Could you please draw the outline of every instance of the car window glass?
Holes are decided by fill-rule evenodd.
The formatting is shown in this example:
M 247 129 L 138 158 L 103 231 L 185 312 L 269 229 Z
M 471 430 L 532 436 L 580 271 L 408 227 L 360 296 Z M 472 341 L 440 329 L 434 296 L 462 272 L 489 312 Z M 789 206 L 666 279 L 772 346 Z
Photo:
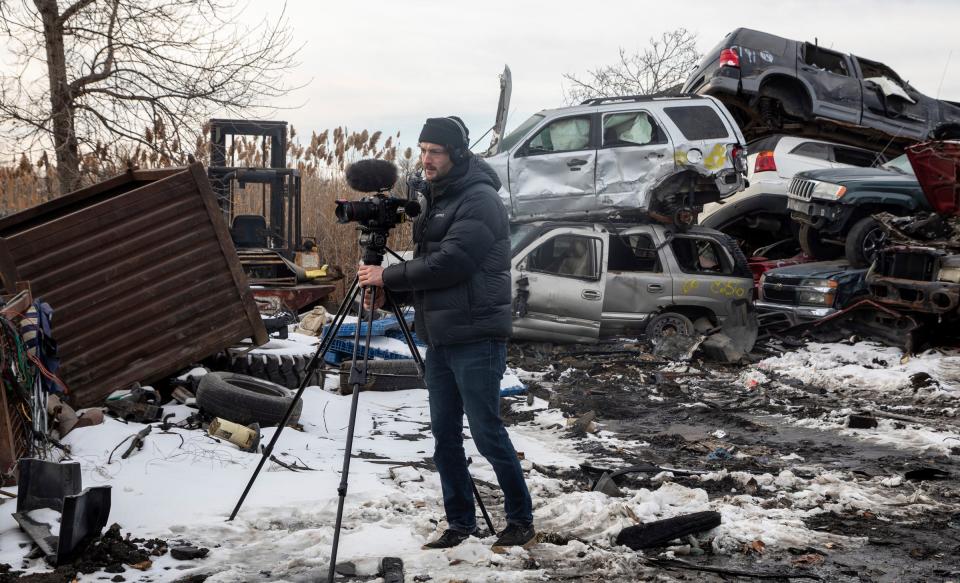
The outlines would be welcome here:
M 603 147 L 635 146 L 666 143 L 666 138 L 651 116 L 645 112 L 623 112 L 625 113 L 608 114 L 603 117 Z
M 712 107 L 706 106 L 682 106 L 678 107 L 668 107 L 663 110 L 677 126 L 685 138 L 689 140 L 698 140 L 727 138 L 729 134 L 723 122 Z
M 850 74 L 844 56 L 838 53 L 824 49 L 815 45 L 807 43 L 804 46 L 804 61 L 809 65 L 827 72 L 838 75 L 849 76 Z
M 529 130 L 540 122 L 546 116 L 539 114 L 534 114 L 511 132 L 504 137 L 499 147 L 499 151 L 503 152 L 508 151 L 526 135 Z
M 732 266 L 726 259 L 722 248 L 718 242 L 709 239 L 690 237 L 674 237 L 671 242 L 671 246 L 681 270 L 685 273 L 698 273 L 712 275 L 732 275 Z
M 591 125 L 589 117 L 577 117 L 557 120 L 549 124 L 538 132 L 528 143 L 528 150 L 529 154 L 582 150 L 587 148 L 590 142 L 590 135 Z
M 630 234 L 632 235 L 611 236 L 608 263 L 608 270 L 616 271 L 662 272 L 659 260 L 657 249 L 651 236 L 646 234 Z
M 858 149 L 839 146 L 834 146 L 834 161 L 838 163 L 859 167 L 871 167 L 877 162 L 877 154 L 867 151 Z
M 527 257 L 527 269 L 556 275 L 588 279 L 599 279 L 598 259 L 600 252 L 600 241 L 594 238 L 576 235 L 559 235 L 544 242 L 531 252 Z
M 903 154 L 882 165 L 882 167 L 898 173 L 914 176 L 915 174 L 912 166 L 906 154 Z
M 829 148 L 828 144 L 815 142 L 805 142 L 795 147 L 790 153 L 795 155 L 824 160 L 829 160 Z
M 872 80 L 877 81 L 887 79 L 905 90 L 910 88 L 909 84 L 905 83 L 893 70 L 884 64 L 863 59 L 857 57 L 857 61 L 863 77 L 867 81 Z

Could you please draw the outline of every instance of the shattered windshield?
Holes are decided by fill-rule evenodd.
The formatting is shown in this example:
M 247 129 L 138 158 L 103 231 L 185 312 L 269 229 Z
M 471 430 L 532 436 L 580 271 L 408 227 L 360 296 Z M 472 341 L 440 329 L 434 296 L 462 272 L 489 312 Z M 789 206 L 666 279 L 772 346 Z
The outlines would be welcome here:
M 510 237 L 511 245 L 511 256 L 515 255 L 518 251 L 524 247 L 536 234 L 537 226 L 532 224 L 516 224 L 511 226 L 511 233 Z
M 526 135 L 530 129 L 540 122 L 545 116 L 541 114 L 534 114 L 511 132 L 501 141 L 498 152 L 504 152 L 508 151 Z
M 880 167 L 882 168 L 894 171 L 898 173 L 912 176 L 916 176 L 913 169 L 906 154 L 903 154 L 884 164 Z

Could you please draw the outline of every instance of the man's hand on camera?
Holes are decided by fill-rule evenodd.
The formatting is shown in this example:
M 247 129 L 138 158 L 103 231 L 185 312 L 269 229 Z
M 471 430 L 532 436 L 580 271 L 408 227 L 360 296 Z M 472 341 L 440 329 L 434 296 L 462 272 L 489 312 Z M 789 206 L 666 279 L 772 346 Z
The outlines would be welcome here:
M 382 277 L 382 275 L 384 268 L 380 266 L 366 265 L 361 264 L 358 268 L 357 274 L 360 286 L 363 287 L 383 287 L 384 283 Z

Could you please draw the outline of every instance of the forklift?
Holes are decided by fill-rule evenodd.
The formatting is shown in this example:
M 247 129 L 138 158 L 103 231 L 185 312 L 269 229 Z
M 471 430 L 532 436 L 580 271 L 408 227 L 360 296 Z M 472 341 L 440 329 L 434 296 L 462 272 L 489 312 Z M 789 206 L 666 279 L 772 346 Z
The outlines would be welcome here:
M 338 269 L 320 265 L 318 249 L 312 240 L 303 241 L 301 229 L 301 178 L 299 170 L 286 167 L 288 124 L 282 121 L 211 119 L 209 123 L 211 147 L 208 177 L 229 230 L 243 268 L 263 315 L 289 312 L 294 315 L 320 302 L 334 291 L 336 281 L 342 277 Z M 236 166 L 232 157 L 228 161 L 228 151 L 238 136 L 251 136 L 259 140 L 264 164 L 260 167 Z M 238 189 L 246 189 L 251 185 L 261 185 L 261 214 L 238 214 Z

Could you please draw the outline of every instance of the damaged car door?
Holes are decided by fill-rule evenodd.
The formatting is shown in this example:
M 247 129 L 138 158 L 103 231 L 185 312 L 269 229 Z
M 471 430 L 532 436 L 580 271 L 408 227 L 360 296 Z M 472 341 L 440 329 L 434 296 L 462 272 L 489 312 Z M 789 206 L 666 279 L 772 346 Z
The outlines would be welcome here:
M 863 98 L 863 123 L 872 127 L 883 128 L 888 134 L 908 136 L 915 139 L 923 139 L 927 133 L 927 119 L 931 117 L 927 110 L 928 100 L 906 83 L 891 69 L 884 64 L 856 57 L 856 63 L 860 70 Z
M 674 262 L 670 267 L 677 274 L 673 283 L 674 300 L 678 304 L 695 308 L 699 314 L 713 317 L 720 322 L 752 302 L 753 281 L 743 266 L 739 266 L 725 245 L 713 235 L 688 233 L 682 234 L 677 233 L 671 237 L 669 246 L 673 254 L 668 257 Z
M 596 193 L 601 204 L 614 204 L 615 200 L 622 199 L 624 193 L 634 193 L 650 191 L 650 185 L 657 185 L 664 177 L 674 173 L 673 147 L 669 137 L 651 113 L 645 110 L 603 113 L 601 125 L 601 143 L 597 154 Z
M 610 233 L 606 282 L 606 296 L 603 302 L 601 336 L 611 336 L 643 331 L 649 315 L 659 312 L 673 304 L 673 278 L 665 260 L 662 236 L 663 232 L 650 225 L 641 225 Z
M 844 122 L 859 125 L 861 120 L 861 85 L 853 70 L 850 60 L 846 55 L 809 43 L 803 43 L 801 59 L 798 65 L 801 74 L 811 84 L 816 98 L 813 102 L 813 114 Z
M 509 189 L 516 206 L 544 213 L 559 205 L 566 209 L 572 209 L 580 205 L 587 209 L 595 206 L 596 144 L 593 135 L 594 115 L 585 114 L 554 119 L 540 128 L 511 157 L 508 164 Z
M 595 342 L 599 337 L 605 286 L 606 242 L 607 234 L 590 226 L 555 228 L 540 236 L 512 257 L 511 274 L 516 296 L 524 298 L 523 308 L 514 314 L 513 331 L 514 338 L 540 340 L 550 338 L 558 342 Z

